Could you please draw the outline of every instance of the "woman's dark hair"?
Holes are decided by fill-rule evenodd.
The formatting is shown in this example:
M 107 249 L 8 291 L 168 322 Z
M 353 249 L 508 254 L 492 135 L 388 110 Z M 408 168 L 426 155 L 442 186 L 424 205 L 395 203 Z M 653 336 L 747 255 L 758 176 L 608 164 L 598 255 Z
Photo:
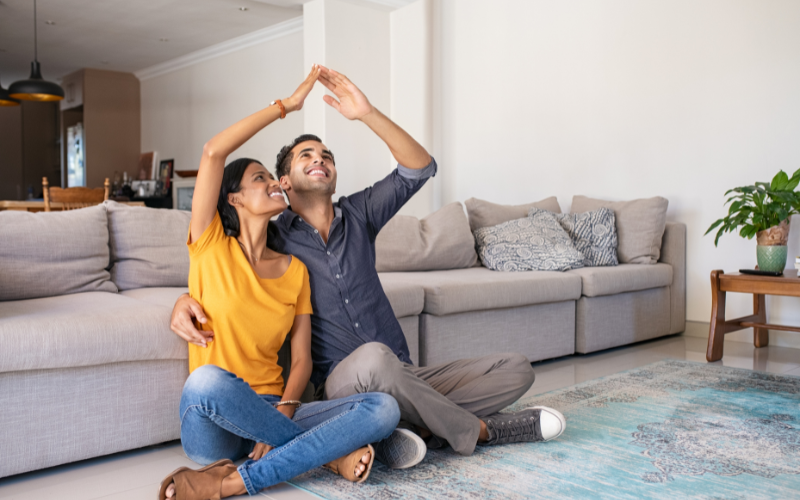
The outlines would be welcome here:
M 240 230 L 240 223 L 236 210 L 228 201 L 228 193 L 238 193 L 241 189 L 241 181 L 248 166 L 252 163 L 256 163 L 263 166 L 258 160 L 247 158 L 240 158 L 229 163 L 224 169 L 221 187 L 217 207 L 225 233 L 229 236 L 238 237 Z
M 291 162 L 293 158 L 291 152 L 294 147 L 303 142 L 310 141 L 314 141 L 322 143 L 321 139 L 317 136 L 312 134 L 304 134 L 294 139 L 290 144 L 283 147 L 277 155 L 276 164 L 276 179 L 280 180 L 284 176 L 289 174 Z M 335 160 L 333 162 L 335 166 Z

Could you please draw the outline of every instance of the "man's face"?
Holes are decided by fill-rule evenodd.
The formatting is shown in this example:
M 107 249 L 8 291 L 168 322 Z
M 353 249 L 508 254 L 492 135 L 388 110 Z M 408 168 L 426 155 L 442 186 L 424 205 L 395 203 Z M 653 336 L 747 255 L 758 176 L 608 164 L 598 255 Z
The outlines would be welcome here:
M 291 152 L 292 156 L 289 173 L 280 179 L 281 186 L 291 198 L 292 195 L 323 194 L 330 196 L 334 194 L 336 186 L 337 174 L 332 155 L 325 145 L 312 140 L 300 143 L 293 148 Z

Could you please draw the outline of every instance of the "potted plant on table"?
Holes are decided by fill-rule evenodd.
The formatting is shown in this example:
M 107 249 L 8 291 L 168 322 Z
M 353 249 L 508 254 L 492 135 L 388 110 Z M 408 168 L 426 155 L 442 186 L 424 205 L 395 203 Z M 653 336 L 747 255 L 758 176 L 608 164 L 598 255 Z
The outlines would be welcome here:
M 726 192 L 726 196 L 733 193 L 724 204 L 730 204 L 728 215 L 714 222 L 708 229 L 705 234 L 719 227 L 714 242 L 716 246 L 723 233 L 738 231 L 740 236 L 748 239 L 757 238 L 757 259 L 759 270 L 782 272 L 786 264 L 790 219 L 792 215 L 800 213 L 800 194 L 795 190 L 800 182 L 800 168 L 790 178 L 782 169 L 769 183 L 757 182 L 753 185 L 734 188 Z

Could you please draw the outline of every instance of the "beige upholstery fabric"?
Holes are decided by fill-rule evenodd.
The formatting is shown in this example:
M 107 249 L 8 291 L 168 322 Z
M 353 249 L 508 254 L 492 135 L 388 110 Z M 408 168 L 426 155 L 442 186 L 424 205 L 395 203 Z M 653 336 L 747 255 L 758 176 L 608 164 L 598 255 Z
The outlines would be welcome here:
M 420 220 L 411 216 L 396 216 L 389 221 L 379 233 L 376 240 L 376 268 L 378 272 L 442 270 L 472 267 L 477 261 L 477 255 L 474 248 L 475 244 L 462 205 L 457 202 L 448 205 Z
M 524 306 L 528 305 L 578 299 L 581 294 L 581 280 L 579 276 L 566 273 L 552 272 L 532 272 L 510 273 L 495 272 L 484 268 L 457 269 L 456 270 L 409 273 L 381 273 L 382 284 L 399 282 L 412 283 L 423 287 L 425 292 L 425 303 L 423 312 L 439 316 L 463 312 Z
M 171 312 L 178 298 L 183 294 L 188 292 L 188 287 L 155 287 L 151 288 L 143 288 L 128 290 L 120 292 L 121 295 L 152 304 L 168 308 Z
M 685 331 L 686 319 L 686 225 L 682 223 L 668 222 L 664 234 L 660 261 L 670 265 L 673 269 L 670 287 L 671 320 L 669 333 L 677 333 Z
M 116 294 L 101 292 L 84 293 L 12 302 L 0 302 L 0 372 L 87 366 L 118 362 L 165 359 L 188 359 L 186 342 L 169 330 L 170 309 Z
M 574 353 L 575 301 L 567 301 L 513 308 L 478 311 L 442 316 L 424 314 L 420 315 L 420 366 L 429 366 L 466 358 L 473 358 L 495 353 L 514 352 L 524 354 L 531 362 Z
M 672 281 L 672 266 L 662 263 L 658 263 L 650 266 L 644 266 L 632 264 L 623 264 L 612 267 L 590 267 L 568 271 L 568 273 L 580 276 L 582 280 L 582 295 L 590 297 L 609 295 L 661 287 L 670 285 Z
M 379 274 L 384 292 L 386 293 L 396 317 L 399 318 L 410 316 L 416 316 L 422 312 L 424 305 L 424 291 L 422 287 L 418 285 L 398 281 L 394 281 L 390 278 L 383 280 L 384 274 Z
M 670 291 L 669 286 L 641 291 L 598 297 L 583 297 L 578 301 L 576 310 L 575 351 L 581 353 L 588 353 L 650 339 L 669 334 L 670 324 Z
M 2 411 L 0 477 L 7 476 L 169 441 L 180 438 L 179 404 L 183 385 L 188 375 L 188 363 L 183 359 L 110 364 L 98 366 L 4 373 L 0 373 L 0 407 Z M 70 497 L 68 486 L 62 485 L 62 493 L 55 497 Z M 38 496 L 27 494 L 26 499 Z
M 409 348 L 410 357 L 414 365 L 419 365 L 419 316 L 408 316 L 398 319 Z
M 534 207 L 556 213 L 560 213 L 561 211 L 556 197 L 550 197 L 539 201 L 521 205 L 502 205 L 474 198 L 467 199 L 465 203 L 469 219 L 470 228 L 473 232 L 479 228 L 493 226 L 509 221 L 527 217 L 529 209 Z
M 654 264 L 659 260 L 663 234 L 665 229 L 668 200 L 662 197 L 614 202 L 595 199 L 582 196 L 574 196 L 570 212 L 577 213 L 586 212 L 603 207 L 607 207 L 613 210 L 615 214 L 618 237 L 618 247 L 617 252 L 620 263 L 645 264 Z
M 156 209 L 144 207 L 132 207 L 106 200 L 111 253 L 111 278 L 121 290 L 125 290 L 146 287 L 186 287 L 188 282 L 189 258 L 186 242 L 191 214 L 185 211 Z
M 108 231 L 105 208 L 101 205 L 82 209 L 61 212 L 35 213 L 16 211 L 0 211 L 0 261 L 2 265 L 0 272 L 0 301 L 36 298 L 92 291 L 116 292 L 117 288 L 106 270 L 109 264 Z

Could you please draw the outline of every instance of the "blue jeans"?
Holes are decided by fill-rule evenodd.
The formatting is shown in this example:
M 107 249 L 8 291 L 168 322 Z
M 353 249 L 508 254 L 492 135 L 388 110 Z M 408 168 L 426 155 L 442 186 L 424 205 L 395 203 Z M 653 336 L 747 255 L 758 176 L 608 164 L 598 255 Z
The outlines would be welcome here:
M 236 460 L 249 454 L 257 442 L 265 443 L 275 448 L 259 460 L 249 460 L 237 467 L 249 494 L 253 495 L 264 488 L 290 479 L 304 472 L 350 453 L 361 447 L 385 438 L 397 427 L 401 413 L 394 398 L 383 393 L 366 393 L 340 399 L 302 404 L 296 411 L 292 420 L 287 418 L 272 405 L 280 400 L 279 396 L 257 394 L 246 382 L 234 374 L 213 365 L 205 365 L 193 371 L 184 385 L 180 406 L 182 446 L 188 457 L 194 461 L 205 465 L 225 458 Z

